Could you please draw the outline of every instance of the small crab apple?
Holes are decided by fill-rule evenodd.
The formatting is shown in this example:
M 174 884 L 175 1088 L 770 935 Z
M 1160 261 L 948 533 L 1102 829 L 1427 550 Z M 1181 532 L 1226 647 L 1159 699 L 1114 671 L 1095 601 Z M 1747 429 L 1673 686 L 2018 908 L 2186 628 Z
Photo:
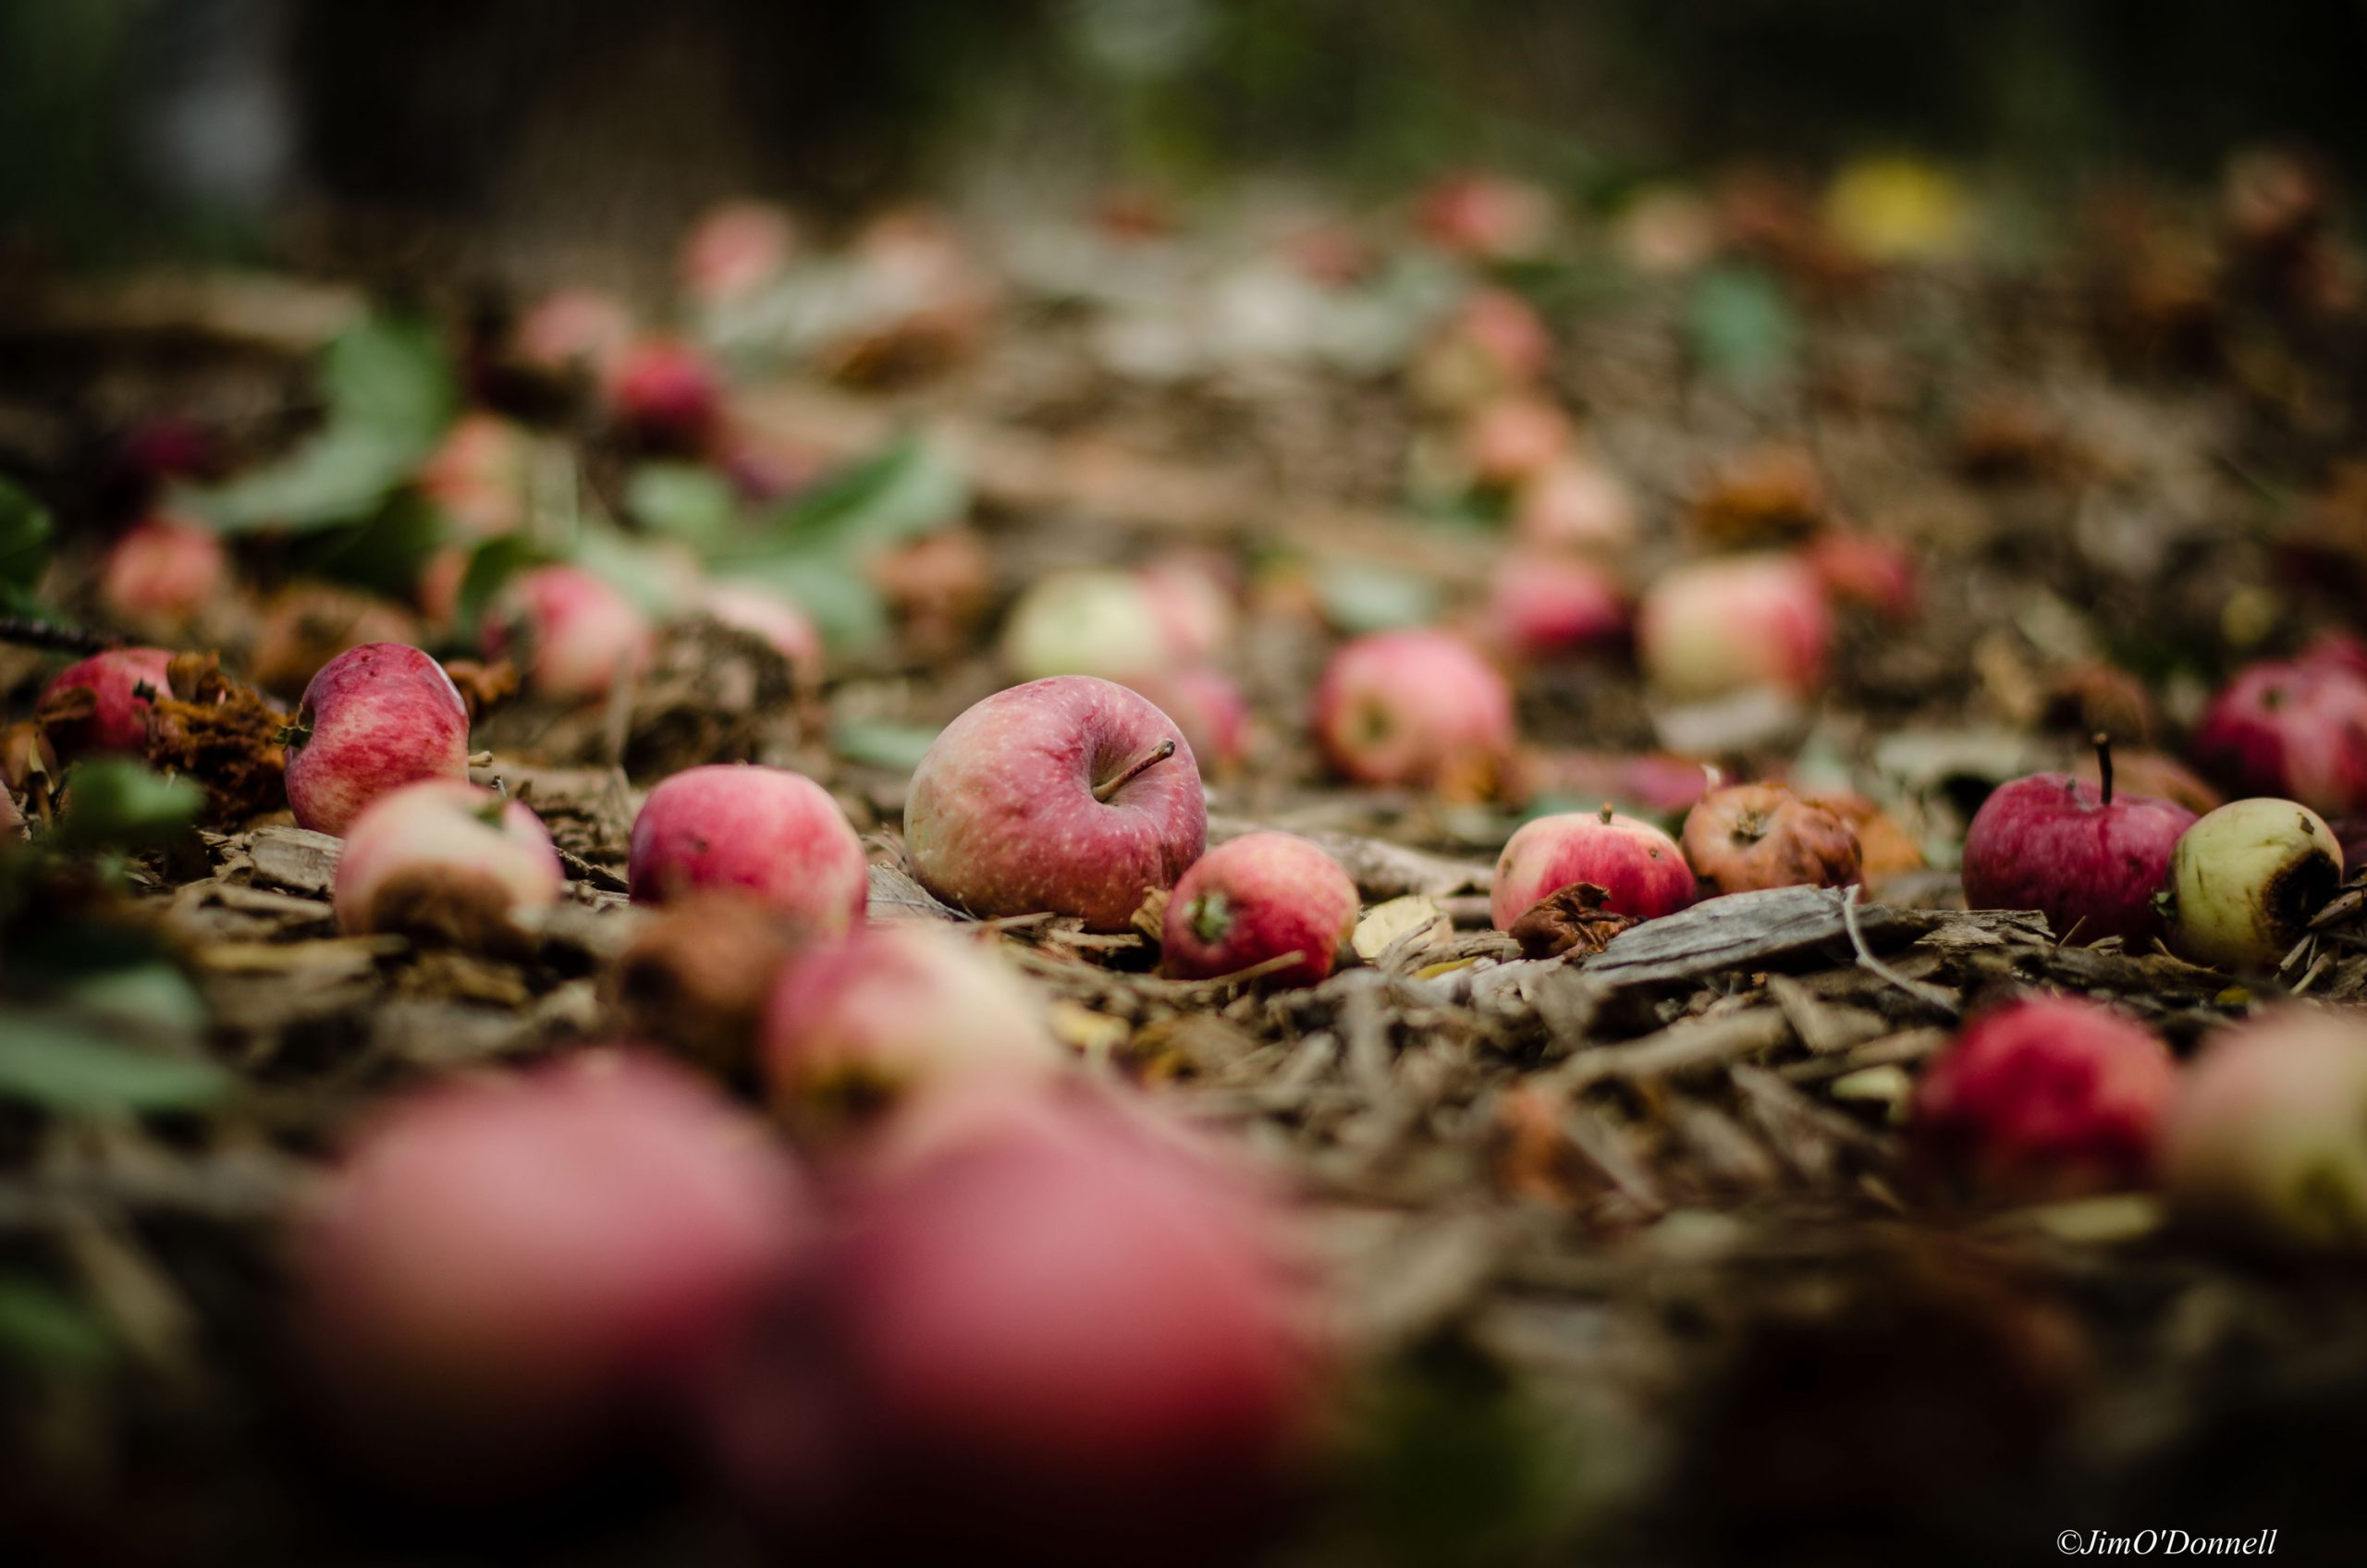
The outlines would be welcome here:
M 1530 659 L 1619 644 L 1629 624 L 1625 598 L 1617 582 L 1603 569 L 1585 559 L 1516 550 L 1503 557 L 1492 577 L 1487 613 L 1487 629 L 1510 653 Z
M 1318 1328 L 1319 1305 L 1283 1235 L 1281 1206 L 1225 1167 L 1119 1120 L 1036 1097 L 1034 1114 L 1015 1115 L 898 1169 L 856 1194 L 837 1243 L 815 1258 L 773 1334 L 754 1337 L 710 1404 L 711 1435 L 728 1475 L 754 1506 L 823 1560 L 1035 1563 L 1056 1568 L 1125 1562 L 1157 1568 L 1246 1560 L 1274 1524 L 1318 1414 L 1328 1355 Z
M 1761 783 L 1730 786 L 1709 792 L 1686 816 L 1680 845 L 1705 894 L 1728 894 L 1791 886 L 1844 887 L 1859 879 L 1861 865 L 1860 843 L 1848 823 L 1829 807 L 1802 800 L 1780 785 Z
M 452 944 L 492 949 L 517 945 L 519 913 L 553 905 L 564 890 L 564 875 L 546 829 L 528 807 L 459 779 L 436 778 L 405 786 L 374 801 L 350 825 L 335 875 L 333 901 L 339 926 L 349 933 L 392 932 L 436 938 Z
M 861 843 L 838 804 L 812 779 L 785 769 L 731 764 L 697 766 L 668 778 L 648 794 L 631 830 L 628 872 L 634 902 L 659 904 L 697 889 L 737 889 L 750 894 L 818 935 L 837 936 L 862 923 L 867 909 L 868 867 Z
M 540 695 L 559 702 L 580 701 L 606 694 L 619 680 L 639 674 L 653 655 L 655 638 L 646 618 L 623 594 L 593 572 L 563 563 L 530 568 L 505 584 L 489 607 L 480 639 L 487 657 L 509 657 L 522 666 L 529 686 Z
M 1551 198 L 1534 185 L 1483 171 L 1471 171 L 1440 179 L 1422 195 L 1417 213 L 1418 227 L 1432 242 L 1457 255 L 1483 263 L 1516 261 L 1539 254 L 1550 240 L 1554 219 Z
M 1154 595 L 1136 573 L 1114 569 L 1085 569 L 1051 573 L 1030 586 L 1014 605 L 1006 622 L 1000 646 L 1007 665 L 1024 681 L 1064 675 L 1086 675 L 1120 681 L 1162 673 L 1179 663 L 1180 655 L 1160 618 Z
M 808 1228 L 805 1194 L 781 1155 L 693 1078 L 653 1058 L 596 1052 L 516 1076 L 462 1081 L 403 1097 L 379 1112 L 356 1137 L 298 1235 L 301 1341 L 342 1425 L 366 1454 L 423 1487 L 502 1493 L 563 1473 L 622 1424 L 672 1398 L 792 1261 Z
M 662 450 L 693 452 L 704 449 L 721 427 L 724 403 L 723 380 L 719 368 L 702 351 L 685 343 L 666 337 L 648 337 L 630 345 L 607 368 L 604 382 L 609 410 L 618 425 L 638 441 Z
M 2016 1001 L 1975 1018 L 1925 1071 L 1911 1105 L 1909 1144 L 1927 1169 L 1992 1196 L 2009 1199 L 2053 1198 L 2149 1186 L 2154 1182 L 2161 1127 L 2177 1087 L 2177 1069 L 2160 1039 L 2119 1011 L 2084 999 L 2044 997 Z
M 2367 680 L 2337 660 L 2324 657 L 2308 662 L 2263 662 L 2245 668 L 2214 700 L 2196 732 L 2191 753 L 2204 773 L 2245 792 L 2289 798 L 2322 813 L 2339 815 L 2367 814 Z
M 1920 603 L 1921 592 L 1915 558 L 1906 546 L 1893 540 L 1867 533 L 1829 533 L 1810 541 L 1802 551 L 1802 559 L 1834 603 L 1867 609 L 1895 621 L 1911 619 Z
M 1503 676 L 1464 641 L 1436 630 L 1407 630 L 1369 634 L 1346 643 L 1331 655 L 1314 696 L 1316 739 L 1335 769 L 1355 781 L 1370 784 L 1423 786 L 1459 796 L 1483 796 L 1493 789 L 1510 762 L 1515 738 L 1512 694 Z
M 788 214 L 773 202 L 741 199 L 718 204 L 703 214 L 685 236 L 678 258 L 678 275 L 684 293 L 694 301 L 712 306 L 745 298 L 775 280 L 788 264 L 796 246 L 795 227 Z
M 1294 954 L 1297 961 L 1269 974 L 1270 982 L 1281 986 L 1318 983 L 1331 972 L 1337 950 L 1353 930 L 1360 909 L 1356 887 L 1333 858 L 1306 839 L 1284 833 L 1260 830 L 1216 846 L 1180 878 L 1166 907 L 1163 939 L 1165 967 L 1178 978 L 1199 979 L 1231 974 Z
M 1712 559 L 1676 569 L 1653 584 L 1644 597 L 1637 621 L 1637 652 L 1649 682 L 1658 693 L 1678 702 L 1708 700 L 1754 687 L 1768 687 L 1804 696 L 1814 692 L 1823 681 L 1834 629 L 1824 594 L 1813 573 L 1791 555 L 1760 554 Z
M 759 638 L 781 655 L 802 678 L 818 677 L 823 655 L 822 638 L 803 607 L 788 595 L 755 582 L 717 581 L 704 586 L 695 601 L 699 611 L 720 624 Z
M 297 826 L 342 836 L 366 806 L 402 787 L 428 779 L 466 780 L 470 720 L 465 702 L 445 669 L 426 654 L 405 643 L 372 643 L 348 651 L 329 662 L 308 683 L 287 737 L 286 788 Z
M 1457 439 L 1461 462 L 1478 484 L 1506 490 L 1544 473 L 1569 455 L 1574 439 L 1570 422 L 1558 407 L 1539 397 L 1517 396 L 1495 399 L 1474 412 L 1465 423 Z
M 97 590 L 99 600 L 109 613 L 132 624 L 170 627 L 185 625 L 217 596 L 227 576 L 227 557 L 220 537 L 201 524 L 171 514 L 156 513 L 132 527 L 114 542 L 103 563 Z
M 1050 1031 L 1046 999 L 1018 973 L 975 941 L 925 925 L 877 927 L 803 953 L 781 972 L 765 1011 L 759 1060 L 770 1100 L 786 1121 L 809 1133 L 832 1133 L 873 1119 L 922 1095 L 953 1092 L 980 1075 L 1029 1081 L 1057 1069 L 1063 1055 Z
M 1112 682 L 1087 677 L 1056 677 L 1008 689 L 973 705 L 938 734 L 912 778 L 905 815 L 907 851 L 919 880 L 938 897 L 986 918 L 1048 911 L 1080 916 L 1096 931 L 1124 930 L 1149 891 L 1168 888 L 1206 847 L 1206 802 L 1195 753 L 1178 727 L 1147 698 Z
M 1696 900 L 1696 877 L 1677 842 L 1653 825 L 1615 813 L 1607 804 L 1598 812 L 1556 814 L 1534 818 L 1516 830 L 1499 857 L 1490 899 L 1490 919 L 1497 929 L 1507 931 L 1532 906 L 1565 888 L 1587 883 L 1605 889 L 1602 909 L 1645 921 L 1684 910 Z
M 1600 462 L 1573 456 L 1555 461 L 1522 483 L 1514 498 L 1510 524 L 1515 541 L 1530 550 L 1612 557 L 1625 553 L 1635 542 L 1638 528 L 1635 500 L 1625 483 Z
M 2344 1015 L 2293 1005 L 2244 1022 L 2210 1037 L 2186 1076 L 2164 1130 L 2164 1183 L 2174 1210 L 2189 1222 L 2252 1244 L 2355 1250 L 2367 1244 L 2367 1032 Z
M 141 753 L 146 746 L 148 719 L 153 703 L 141 692 L 166 692 L 172 653 L 162 648 L 136 647 L 106 650 L 71 665 L 54 677 L 43 691 L 43 706 L 48 709 L 66 693 L 88 690 L 93 705 L 88 717 L 69 724 L 50 726 L 53 741 L 67 758 L 95 751 Z
M 2341 882 L 2344 867 L 2341 847 L 2325 821 L 2304 805 L 2287 800 L 2256 798 L 2229 802 L 2195 821 L 2178 839 L 2168 862 L 2169 940 L 2174 951 L 2199 963 L 2240 970 L 2265 970 L 2277 964 L 2307 932 L 2309 919 L 2334 896 Z
M 2173 802 L 2115 790 L 2110 747 L 2098 737 L 2101 785 L 2092 789 L 2065 774 L 2034 775 L 1994 789 L 1968 825 L 1961 870 L 1969 909 L 2037 909 L 2046 914 L 2051 928 L 2065 940 L 2088 944 L 2113 936 L 2135 942 L 2164 935 L 2165 926 L 2154 900 L 2168 874 L 2176 843 L 2196 820 L 2193 813 Z

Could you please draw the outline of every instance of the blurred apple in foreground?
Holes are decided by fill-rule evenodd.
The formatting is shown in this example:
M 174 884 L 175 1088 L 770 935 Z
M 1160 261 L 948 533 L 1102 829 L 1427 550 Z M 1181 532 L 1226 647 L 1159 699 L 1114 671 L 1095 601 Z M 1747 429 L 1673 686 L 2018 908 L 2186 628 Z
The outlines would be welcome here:
M 634 902 L 661 903 L 697 890 L 732 890 L 753 896 L 813 934 L 837 936 L 862 923 L 868 906 L 868 868 L 862 844 L 835 801 L 816 782 L 791 770 L 743 765 L 708 765 L 672 775 L 651 791 L 632 826 L 628 878 Z
M 2165 1137 L 2165 1182 L 2175 1210 L 2189 1221 L 2248 1243 L 2355 1250 L 2367 1245 L 2367 1033 L 2349 1016 L 2296 1006 L 2262 1015 L 2210 1036 L 2184 1082 L 2169 1118 Z
M 906 847 L 918 879 L 938 896 L 983 918 L 1049 912 L 1080 916 L 1095 930 L 1123 930 L 1149 891 L 1169 888 L 1206 848 L 1206 806 L 1195 753 L 1176 725 L 1147 698 L 1106 680 L 1070 676 L 1037 680 L 997 693 L 972 706 L 938 734 L 913 777 L 906 805 Z
M 1992 791 L 1973 818 L 1966 837 L 1962 870 L 1967 905 L 1973 909 L 2035 909 L 2043 913 L 2058 939 L 2087 944 L 2113 936 L 2136 943 L 2165 934 L 2165 926 L 2153 900 L 2165 883 L 2175 844 L 2196 818 L 2181 805 L 2115 790 L 2108 748 L 2099 747 L 2103 784 L 2093 789 L 2064 774 L 2037 775 L 2011 781 Z
M 1533 819 L 1515 831 L 1499 857 L 1490 899 L 1490 918 L 1497 930 L 1506 930 L 1536 903 L 1568 887 L 1588 883 L 1606 890 L 1601 908 L 1643 921 L 1686 909 L 1696 899 L 1696 877 L 1677 842 L 1653 825 L 1616 814 L 1607 805 L 1599 812 L 1557 814 Z
M 1462 640 L 1438 631 L 1413 630 L 1375 633 L 1350 641 L 1332 654 L 1315 694 L 1314 719 L 1317 740 L 1334 768 L 1363 784 L 1425 786 L 1460 799 L 1482 797 L 1495 790 L 1512 758 L 1515 727 L 1511 692 L 1502 674 Z
M 1815 692 L 1824 679 L 1833 630 L 1823 593 L 1810 570 L 1791 556 L 1768 554 L 1716 558 L 1677 568 L 1652 585 L 1644 597 L 1637 621 L 1637 655 L 1654 692 L 1679 702 L 1709 700 L 1750 688 L 1772 688 L 1802 696 Z
M 720 368 L 697 349 L 668 337 L 641 338 L 621 351 L 607 368 L 605 387 L 612 418 L 628 435 L 645 446 L 664 451 L 695 453 L 705 449 L 722 426 L 724 381 Z

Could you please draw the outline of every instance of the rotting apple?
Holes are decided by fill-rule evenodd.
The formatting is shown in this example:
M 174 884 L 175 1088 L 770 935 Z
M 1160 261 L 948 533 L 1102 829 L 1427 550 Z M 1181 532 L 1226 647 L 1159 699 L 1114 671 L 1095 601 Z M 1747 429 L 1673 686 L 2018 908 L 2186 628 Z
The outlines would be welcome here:
M 1036 680 L 996 693 L 973 705 L 938 734 L 913 777 L 906 804 L 906 848 L 918 879 L 938 897 L 985 918 L 1046 912 L 1080 916 L 1095 931 L 1124 930 L 1149 891 L 1170 888 L 1206 847 L 1206 802 L 1194 752 L 1179 728 L 1147 698 L 1106 680 L 1071 676 Z
M 2171 867 L 2174 847 L 2197 818 L 2174 802 L 2115 790 L 2110 749 L 2099 737 L 2100 786 L 2092 789 L 2065 774 L 2035 775 L 2001 785 L 1981 804 L 1967 832 L 1961 868 L 1967 903 L 1972 909 L 2034 909 L 2042 912 L 2059 939 L 2084 944 L 2116 937 L 2134 943 L 2161 936 L 2167 929 L 2154 900 Z
M 1534 904 L 1564 888 L 1584 883 L 1604 888 L 1603 909 L 1646 921 L 1680 911 L 1696 901 L 1696 877 L 1676 840 L 1651 824 L 1617 814 L 1607 804 L 1598 812 L 1554 814 L 1529 820 L 1512 836 L 1498 860 L 1490 899 L 1490 918 L 1496 929 L 1507 931 Z
M 519 914 L 555 904 L 565 889 L 564 873 L 545 827 L 527 806 L 461 780 L 437 778 L 404 786 L 374 800 L 351 821 L 334 876 L 333 903 L 340 929 L 351 933 L 395 933 L 482 949 L 515 949 L 523 939 Z
M 1923 1072 L 1909 1111 L 1909 1140 L 1916 1158 L 1932 1174 L 1967 1184 L 1982 1195 L 2010 1200 L 2044 1199 L 2151 1186 L 2155 1180 L 2161 1127 L 2177 1085 L 2177 1068 L 2160 1039 L 2123 1013 L 2081 998 L 2040 997 L 2017 1000 L 1975 1018 Z
M 2310 918 L 2333 897 L 2342 882 L 2344 864 L 2340 844 L 2324 820 L 2304 805 L 2284 799 L 2254 798 L 2229 802 L 2197 820 L 2177 839 L 2168 865 L 2169 943 L 2176 952 L 2196 962 L 2247 972 L 2272 969 L 2307 934 Z
M 868 868 L 862 844 L 838 803 L 814 780 L 786 769 L 728 763 L 697 766 L 671 776 L 652 790 L 636 816 L 629 839 L 629 881 L 633 902 L 658 904 L 696 890 L 728 889 L 747 893 L 816 936 L 838 936 L 863 923 L 868 903 Z
M 300 827 L 341 836 L 368 804 L 407 785 L 429 779 L 466 780 L 470 719 L 465 701 L 444 668 L 426 653 L 406 644 L 382 642 L 351 649 L 328 662 L 309 682 L 286 736 L 285 778 L 288 803 Z
M 1360 907 L 1356 886 L 1332 857 L 1309 840 L 1286 833 L 1259 830 L 1214 847 L 1182 876 L 1167 903 L 1163 934 L 1164 966 L 1171 974 L 1189 980 L 1229 975 L 1295 955 L 1295 961 L 1268 973 L 1265 979 L 1279 987 L 1318 984 L 1331 972 L 1338 949 L 1354 929 Z
M 1802 799 L 1780 785 L 1759 783 L 1729 786 L 1710 792 L 1688 812 L 1679 843 L 1706 897 L 1791 886 L 1844 887 L 1859 879 L 1862 851 L 1855 831 L 1834 810 Z
M 1502 675 L 1465 642 L 1444 631 L 1420 629 L 1373 633 L 1351 640 L 1334 652 L 1321 677 L 1314 699 L 1316 738 L 1332 766 L 1351 779 L 1367 784 L 1424 786 L 1458 798 L 1484 797 L 1497 787 L 1511 760 L 1515 735 L 1512 693 Z

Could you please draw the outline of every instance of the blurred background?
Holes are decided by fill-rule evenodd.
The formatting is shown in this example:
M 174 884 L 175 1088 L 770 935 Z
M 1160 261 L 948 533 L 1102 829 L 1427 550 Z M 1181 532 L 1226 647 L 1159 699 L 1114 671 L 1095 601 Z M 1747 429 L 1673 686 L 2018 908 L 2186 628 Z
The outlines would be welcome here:
M 1520 168 L 1598 204 L 1660 171 L 1736 158 L 1823 163 L 1854 152 L 1904 144 L 2043 184 L 2129 165 L 2206 174 L 2228 147 L 2269 134 L 2303 138 L 2346 166 L 2367 146 L 2367 112 L 2355 87 L 2367 55 L 2367 9 L 2351 0 L 2003 0 L 1983 6 L 1904 6 L 1875 0 L 878 0 L 861 6 L 770 0 L 0 0 L 0 255 L 26 263 L 188 252 L 386 270 L 433 251 L 501 268 L 633 264 L 715 197 L 755 190 L 828 211 L 913 188 L 1049 191 L 1125 177 L 1187 189 L 1245 167 L 1318 172 L 1329 186 L 1392 190 L 1448 165 L 1481 162 Z

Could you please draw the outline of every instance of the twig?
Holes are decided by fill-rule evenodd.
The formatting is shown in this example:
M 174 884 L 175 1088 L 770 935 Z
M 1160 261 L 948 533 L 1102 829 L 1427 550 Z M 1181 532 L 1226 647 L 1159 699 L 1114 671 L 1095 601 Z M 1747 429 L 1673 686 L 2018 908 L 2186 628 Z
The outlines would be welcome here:
M 554 846 L 561 864 L 579 880 L 587 882 L 603 890 L 630 893 L 629 880 L 610 868 L 599 865 L 563 847 Z
M 1841 901 L 1842 920 L 1860 967 L 1954 1019 L 1961 1015 L 1954 998 L 1943 988 L 1907 977 L 1874 956 L 1863 937 L 1858 916 L 1858 901 L 1862 889 L 1860 884 L 1852 884 L 1845 890 Z
M 0 642 L 65 652 L 93 654 L 125 646 L 125 639 L 117 634 L 51 624 L 30 617 L 0 616 Z

